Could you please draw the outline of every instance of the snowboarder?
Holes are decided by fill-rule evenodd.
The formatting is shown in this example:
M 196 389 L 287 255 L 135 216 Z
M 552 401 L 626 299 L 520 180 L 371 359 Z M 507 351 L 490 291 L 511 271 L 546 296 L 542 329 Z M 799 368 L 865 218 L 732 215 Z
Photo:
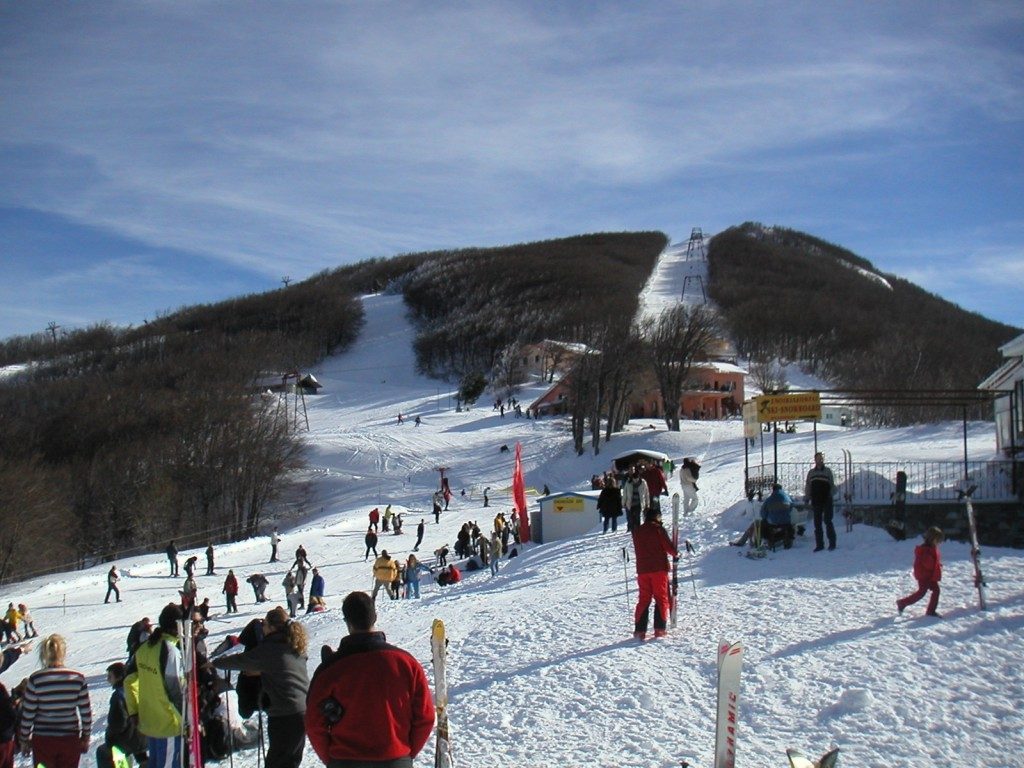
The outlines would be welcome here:
M 833 473 L 825 464 L 823 453 L 819 452 L 814 454 L 814 466 L 808 473 L 805 484 L 804 500 L 812 505 L 815 537 L 814 553 L 824 549 L 823 527 L 828 540 L 828 550 L 836 550 L 836 534 L 833 523 L 833 498 L 836 489 Z
M 421 520 L 417 527 L 417 538 L 414 546 L 413 551 L 418 551 L 419 547 L 422 542 L 424 536 L 425 528 L 425 520 L 421 518 Z
M 378 538 L 372 525 L 368 527 L 364 540 L 366 547 L 366 551 L 364 555 L 364 563 L 367 559 L 372 549 L 375 558 L 378 557 L 376 546 Z
M 116 602 L 120 602 L 120 596 L 117 584 L 120 580 L 120 576 L 117 570 L 116 564 L 115 563 L 108 572 L 107 577 L 107 583 L 108 587 L 104 603 L 108 603 L 112 592 L 116 598 Z
M 179 566 L 177 557 L 178 551 L 172 539 L 166 549 L 166 553 L 170 566 L 170 577 L 179 577 Z
M 678 552 L 662 525 L 660 508 L 648 508 L 645 514 L 645 522 L 632 533 L 639 594 L 634 616 L 635 623 L 634 637 L 641 640 L 646 639 L 651 599 L 655 602 L 654 629 L 656 638 L 667 635 L 667 622 L 670 606 L 668 579 L 669 565 L 666 555 L 678 559 Z
M 898 611 L 901 615 L 906 607 L 919 601 L 928 590 L 932 592 L 926 612 L 927 616 L 940 617 L 936 610 L 939 601 L 942 570 L 939 546 L 944 540 L 944 534 L 941 529 L 933 526 L 926 531 L 923 538 L 923 543 L 915 548 L 913 572 L 919 588 L 911 594 L 897 600 Z
M 232 570 L 230 570 L 225 580 L 222 592 L 226 596 L 227 609 L 227 613 L 238 613 L 237 602 L 237 596 L 239 589 L 238 581 Z
M 271 557 L 270 562 L 277 562 L 278 558 L 277 556 L 278 546 L 281 540 L 277 526 L 275 526 L 270 536 L 271 550 Z
M 699 500 L 697 495 L 698 489 L 696 482 L 698 478 L 701 466 L 693 457 L 688 457 L 683 460 L 680 472 L 680 481 L 683 493 L 683 515 L 689 515 L 695 512 L 699 504 Z
M 215 575 L 214 570 L 214 549 L 211 542 L 206 549 L 205 552 L 207 567 L 206 575 L 210 576 Z

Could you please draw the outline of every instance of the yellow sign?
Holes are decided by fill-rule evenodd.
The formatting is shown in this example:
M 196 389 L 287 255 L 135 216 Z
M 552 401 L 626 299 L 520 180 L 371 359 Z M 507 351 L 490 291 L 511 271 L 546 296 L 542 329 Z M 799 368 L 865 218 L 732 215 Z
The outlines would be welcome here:
M 818 392 L 803 392 L 794 394 L 772 395 L 763 395 L 755 398 L 758 422 L 763 423 L 788 420 L 811 419 L 821 420 L 821 411 L 820 396 Z
M 744 430 L 744 436 L 749 439 L 755 438 L 759 435 L 760 431 L 756 401 L 752 400 L 743 403 L 742 411 Z
M 576 496 L 564 496 L 553 501 L 553 510 L 557 513 L 569 512 L 574 513 L 584 511 L 584 498 Z

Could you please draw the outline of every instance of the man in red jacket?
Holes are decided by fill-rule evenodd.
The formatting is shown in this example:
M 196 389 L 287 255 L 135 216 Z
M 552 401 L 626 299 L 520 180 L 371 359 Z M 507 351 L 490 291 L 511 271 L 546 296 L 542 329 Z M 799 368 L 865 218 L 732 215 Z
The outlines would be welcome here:
M 424 669 L 411 654 L 387 643 L 384 634 L 375 630 L 376 612 L 372 599 L 365 592 L 352 592 L 343 600 L 342 611 L 349 634 L 341 640 L 338 650 L 332 653 L 325 647 L 324 660 L 315 673 L 309 688 L 305 721 L 307 737 L 320 759 L 331 768 L 360 765 L 370 762 L 378 768 L 410 768 L 429 737 L 435 718 L 432 699 Z
M 654 629 L 656 638 L 667 635 L 667 620 L 670 606 L 668 584 L 669 564 L 666 555 L 678 558 L 678 552 L 662 525 L 660 508 L 652 507 L 646 510 L 644 523 L 632 532 L 635 555 L 639 596 L 635 612 L 635 638 L 642 640 L 646 638 L 651 599 L 655 601 Z

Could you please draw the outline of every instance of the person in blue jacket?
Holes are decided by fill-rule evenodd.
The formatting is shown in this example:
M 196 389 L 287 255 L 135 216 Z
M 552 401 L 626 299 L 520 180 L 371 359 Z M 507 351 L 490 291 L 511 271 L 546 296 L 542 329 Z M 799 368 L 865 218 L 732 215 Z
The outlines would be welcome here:
M 766 541 L 781 540 L 786 549 L 791 548 L 795 533 L 792 518 L 793 501 L 779 483 L 774 483 L 772 487 L 772 492 L 763 502 L 760 510 L 761 530 L 761 538 Z M 743 546 L 754 534 L 756 524 L 752 523 L 738 541 L 730 542 L 732 546 Z
M 318 568 L 313 568 L 310 586 L 309 599 L 307 606 L 307 613 L 315 611 L 317 605 L 323 603 L 325 584 L 324 579 L 319 573 Z

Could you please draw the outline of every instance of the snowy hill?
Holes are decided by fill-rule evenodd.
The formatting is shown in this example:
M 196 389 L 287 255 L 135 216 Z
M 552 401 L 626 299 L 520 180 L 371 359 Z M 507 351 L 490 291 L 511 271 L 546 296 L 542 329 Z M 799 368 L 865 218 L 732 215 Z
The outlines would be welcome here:
M 403 536 L 382 535 L 380 545 L 402 559 L 411 550 L 417 520 L 428 518 L 423 553 L 453 540 L 462 521 L 473 519 L 487 529 L 496 511 L 507 510 L 513 457 L 499 448 L 522 443 L 527 486 L 578 490 L 618 452 L 637 447 L 702 457 L 700 508 L 682 527 L 697 553 L 681 562 L 680 626 L 666 639 L 639 645 L 630 638 L 635 587 L 627 533 L 601 535 L 598 527 L 580 539 L 527 547 L 493 579 L 485 572 L 470 573 L 462 584 L 443 589 L 425 584 L 421 601 L 379 602 L 381 630 L 429 667 L 430 620 L 440 616 L 449 626 L 452 734 L 459 766 L 677 766 L 682 758 L 702 767 L 712 765 L 716 644 L 720 637 L 745 642 L 737 765 L 783 766 L 786 746 L 817 753 L 837 744 L 843 766 L 1019 766 L 1024 748 L 1024 640 L 1024 554 L 1012 550 L 986 549 L 991 610 L 977 611 L 967 545 L 943 544 L 942 620 L 924 619 L 922 603 L 897 618 L 893 600 L 910 590 L 914 541 L 897 543 L 880 530 L 858 525 L 851 534 L 840 529 L 838 551 L 813 553 L 807 537 L 764 560 L 749 560 L 727 544 L 749 523 L 753 511 L 742 497 L 743 444 L 739 422 L 685 422 L 681 433 L 669 433 L 657 422 L 637 422 L 594 455 L 575 456 L 563 421 L 503 418 L 487 405 L 456 413 L 449 386 L 414 374 L 410 328 L 399 296 L 366 297 L 366 327 L 356 347 L 315 370 L 323 394 L 308 399 L 316 515 L 283 533 L 285 554 L 302 543 L 326 579 L 328 612 L 304 618 L 313 647 L 336 643 L 345 630 L 338 608 L 345 593 L 371 585 L 362 540 L 370 507 L 388 502 L 410 511 Z M 105 666 L 121 658 L 129 625 L 175 598 L 179 580 L 169 578 L 162 554 L 117 563 L 125 572 L 121 604 L 103 605 L 105 566 L 3 587 L 2 600 L 29 603 L 40 632 L 60 631 L 68 637 L 70 664 L 87 674 L 97 717 L 95 744 L 101 740 L 108 695 L 103 683 Z M 901 458 L 957 459 L 963 447 L 958 423 L 905 429 L 850 431 L 819 428 L 819 445 L 833 459 L 845 448 L 862 460 Z M 217 548 L 217 577 L 199 576 L 200 598 L 208 595 L 216 608 L 210 645 L 261 613 L 248 593 L 240 596 L 240 615 L 225 618 L 220 591 L 228 567 L 242 578 L 258 570 L 269 576 L 271 598 L 284 602 L 280 581 L 288 562 L 268 565 L 269 543 L 263 538 Z M 437 526 L 426 513 L 440 466 L 448 467 L 455 498 Z M 781 440 L 782 460 L 809 461 L 814 439 L 808 430 Z M 967 441 L 972 458 L 988 458 L 994 449 L 991 425 L 971 424 Z M 22 658 L 3 677 L 8 688 L 34 669 L 35 658 Z M 240 768 L 257 765 L 251 748 L 234 758 Z M 492 506 L 483 508 L 481 491 L 489 486 Z M 657 291 L 681 293 L 668 280 Z M 308 749 L 303 766 L 320 764 Z M 432 764 L 428 748 L 415 765 Z

